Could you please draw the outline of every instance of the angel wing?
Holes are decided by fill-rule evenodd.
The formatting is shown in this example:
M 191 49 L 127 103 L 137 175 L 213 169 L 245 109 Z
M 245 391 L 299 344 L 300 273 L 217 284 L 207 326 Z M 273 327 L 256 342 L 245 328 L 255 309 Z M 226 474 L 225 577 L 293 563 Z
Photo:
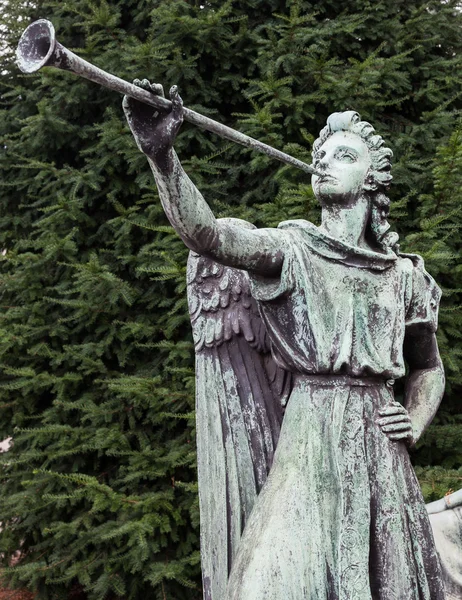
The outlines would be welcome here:
M 201 524 L 201 548 L 204 600 L 225 598 L 227 582 L 231 566 L 242 532 L 255 500 L 269 473 L 277 443 L 283 414 L 283 405 L 290 389 L 290 375 L 276 365 L 271 357 L 268 337 L 256 303 L 251 295 L 248 275 L 245 271 L 223 266 L 209 259 L 191 252 L 188 261 L 188 298 L 196 355 L 196 411 L 199 493 Z

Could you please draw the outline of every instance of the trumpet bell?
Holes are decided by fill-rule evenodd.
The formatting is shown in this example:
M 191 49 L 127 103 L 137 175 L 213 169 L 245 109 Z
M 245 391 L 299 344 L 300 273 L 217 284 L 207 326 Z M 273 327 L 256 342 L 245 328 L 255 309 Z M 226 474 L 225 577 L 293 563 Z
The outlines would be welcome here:
M 55 29 L 52 23 L 45 19 L 41 19 L 34 22 L 27 27 L 20 38 L 16 52 L 17 63 L 21 71 L 25 73 L 32 73 L 37 71 L 42 67 L 46 65 L 54 52 L 56 43 Z

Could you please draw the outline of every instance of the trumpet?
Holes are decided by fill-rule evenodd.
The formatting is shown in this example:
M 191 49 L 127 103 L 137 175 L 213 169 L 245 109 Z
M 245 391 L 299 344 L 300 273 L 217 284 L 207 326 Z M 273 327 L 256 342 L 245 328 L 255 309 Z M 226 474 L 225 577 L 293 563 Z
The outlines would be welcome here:
M 53 24 L 44 18 L 30 24 L 25 30 L 20 38 L 16 52 L 17 63 L 21 71 L 28 74 L 33 73 L 45 66 L 50 66 L 68 71 L 120 93 L 152 106 L 159 111 L 167 112 L 171 111 L 171 102 L 168 100 L 127 82 L 95 66 L 73 53 L 57 41 Z M 282 162 L 300 169 L 309 174 L 318 174 L 313 166 L 306 163 L 255 139 L 192 110 L 184 107 L 184 119 L 202 129 L 216 134 L 223 138 L 261 152 Z

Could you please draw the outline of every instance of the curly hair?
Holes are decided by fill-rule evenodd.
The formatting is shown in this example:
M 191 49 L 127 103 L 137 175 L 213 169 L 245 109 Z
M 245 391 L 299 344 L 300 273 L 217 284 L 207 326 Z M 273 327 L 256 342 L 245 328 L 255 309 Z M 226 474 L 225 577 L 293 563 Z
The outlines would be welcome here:
M 383 138 L 375 133 L 374 128 L 368 122 L 362 121 L 359 114 L 353 111 L 332 113 L 328 118 L 326 126 L 322 130 L 313 145 L 313 158 L 328 138 L 338 131 L 347 131 L 357 134 L 365 143 L 369 151 L 372 165 L 367 178 L 368 183 L 373 184 L 375 188 L 367 192 L 371 202 L 371 216 L 369 224 L 369 230 L 374 242 L 383 250 L 392 249 L 398 251 L 398 234 L 394 232 L 389 232 L 390 226 L 387 219 L 390 211 L 390 200 L 385 192 L 389 187 L 392 179 L 391 170 L 391 160 L 393 153 L 391 149 L 385 146 Z

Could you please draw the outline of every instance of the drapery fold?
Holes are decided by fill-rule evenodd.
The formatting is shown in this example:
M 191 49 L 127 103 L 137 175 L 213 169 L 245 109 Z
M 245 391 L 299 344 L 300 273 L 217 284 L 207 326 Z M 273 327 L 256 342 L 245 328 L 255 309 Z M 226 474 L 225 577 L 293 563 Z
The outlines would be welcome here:
M 378 411 L 393 400 L 392 390 L 379 380 L 359 379 L 353 385 L 350 378 L 313 378 L 300 376 L 296 380 L 288 405 L 271 473 L 255 504 L 234 561 L 226 600 L 370 600 L 444 600 L 439 564 L 423 499 L 404 444 L 389 440 L 377 424 Z

